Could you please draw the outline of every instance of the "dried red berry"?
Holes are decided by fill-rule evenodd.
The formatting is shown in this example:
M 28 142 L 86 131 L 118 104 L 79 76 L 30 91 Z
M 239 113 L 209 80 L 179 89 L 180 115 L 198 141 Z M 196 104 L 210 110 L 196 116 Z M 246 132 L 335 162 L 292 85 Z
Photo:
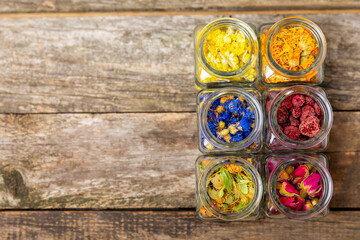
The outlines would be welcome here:
M 306 106 L 302 107 L 302 116 L 301 114 L 300 120 L 301 122 L 307 118 L 311 116 L 314 116 L 315 115 L 315 111 L 314 108 L 308 105 L 304 105 Z
M 288 119 L 288 114 L 289 114 L 287 109 L 285 108 L 287 107 L 279 107 L 277 111 L 277 119 L 278 123 L 286 123 Z
M 300 123 L 299 127 L 300 133 L 309 137 L 313 137 L 317 135 L 319 133 L 320 129 L 320 121 L 317 117 L 313 116 L 310 116 Z
M 289 109 L 293 107 L 292 102 L 292 98 L 294 97 L 290 96 L 286 98 L 281 102 L 280 106 L 283 107 L 287 107 L 285 108 Z
M 292 126 L 296 126 L 294 127 L 299 126 L 299 124 L 300 124 L 298 119 L 297 119 L 292 116 L 289 117 L 290 125 Z
M 322 111 L 318 104 L 316 102 L 313 107 L 314 107 L 315 113 L 315 114 L 319 116 L 320 114 L 321 116 Z
M 284 134 L 288 137 L 292 139 L 297 140 L 300 135 L 300 132 L 298 128 L 293 126 L 286 126 L 284 130 Z
M 298 108 L 304 105 L 305 101 L 305 99 L 304 95 L 300 95 L 299 94 L 295 95 L 292 99 L 292 103 L 294 107 Z
M 312 106 L 316 103 L 315 102 L 314 99 L 308 96 L 305 97 L 306 103 L 307 105 Z
M 302 109 L 300 108 L 292 108 L 292 116 L 295 118 L 299 118 L 302 114 Z

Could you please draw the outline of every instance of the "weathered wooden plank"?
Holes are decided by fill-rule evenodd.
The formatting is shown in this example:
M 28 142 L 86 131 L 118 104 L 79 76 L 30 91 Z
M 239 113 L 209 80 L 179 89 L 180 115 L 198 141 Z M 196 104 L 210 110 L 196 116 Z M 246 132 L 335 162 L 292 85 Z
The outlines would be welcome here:
M 247 239 L 255 240 L 260 239 L 276 239 L 280 240 L 297 239 L 358 239 L 360 232 L 359 226 L 360 216 L 360 211 L 340 211 L 332 212 L 325 218 L 318 220 L 298 221 L 294 220 L 280 221 L 268 219 L 264 219 L 254 222 L 204 222 L 197 218 L 194 211 L 69 211 L 43 211 L 39 212 L 33 211 L 13 211 L 1 213 L 0 222 L 2 228 L 2 238 L 8 239 L 113 239 L 230 239 L 236 236 Z
M 156 114 L 53 114 L 7 115 L 0 115 L 0 187 L 0 209 L 43 208 L 194 208 L 195 185 L 194 170 L 195 159 L 200 155 L 196 143 L 196 117 L 194 113 L 160 113 Z M 331 171 L 334 181 L 334 199 L 330 207 L 336 208 L 360 208 L 360 156 L 358 152 L 360 148 L 360 112 L 336 112 L 333 134 L 329 151 Z M 352 128 L 346 128 L 351 124 Z
M 221 1 L 221 2 L 213 0 L 207 1 L 196 0 L 192 1 L 188 0 L 180 1 L 172 0 L 168 1 L 160 0 L 137 0 L 133 1 L 125 0 L 118 1 L 98 0 L 80 1 L 76 0 L 64 1 L 48 0 L 10 1 L 0 0 L 0 13 L 23 12 L 76 12 L 99 11 L 177 11 L 182 10 L 195 11 L 224 10 L 228 10 L 232 11 L 237 10 L 266 10 L 270 9 L 274 10 L 281 9 L 347 9 L 360 8 L 359 2 L 355 0 L 349 0 L 345 1 L 337 0 L 305 0 L 301 2 L 296 2 L 289 0 L 272 0 L 264 1 L 256 0 L 252 1 L 248 0 L 239 0 Z
M 201 23 L 206 23 L 220 16 L 178 15 L 180 16 L 111 16 L 55 18 L 50 17 L 34 18 L 2 18 L 0 22 L 0 33 L 2 41 L 0 43 L 0 113 L 117 112 L 195 111 L 195 99 L 192 33 L 195 26 Z M 357 40 L 360 33 L 360 15 L 355 13 L 341 14 L 305 14 L 304 16 L 316 21 L 323 29 L 328 39 L 328 54 L 326 62 L 326 74 L 325 86 L 329 93 L 329 97 L 335 110 L 360 110 L 359 86 L 360 44 Z M 256 25 L 281 19 L 288 15 L 260 14 L 233 15 Z

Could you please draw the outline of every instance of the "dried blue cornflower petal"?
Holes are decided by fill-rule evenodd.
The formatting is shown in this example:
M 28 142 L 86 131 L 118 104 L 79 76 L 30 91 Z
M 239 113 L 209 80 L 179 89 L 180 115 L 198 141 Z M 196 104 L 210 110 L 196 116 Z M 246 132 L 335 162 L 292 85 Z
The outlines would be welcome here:
M 237 118 L 231 118 L 230 122 L 229 120 L 229 125 L 234 124 L 235 124 L 240 120 Z
M 211 106 L 208 111 L 207 118 L 209 119 L 213 119 L 215 114 L 214 110 L 213 110 Z
M 223 112 L 218 115 L 218 119 L 221 121 L 224 121 L 226 125 L 230 122 L 232 114 L 226 111 Z
M 208 126 L 211 132 L 212 132 L 215 136 L 217 131 L 218 125 L 219 124 L 215 121 L 210 121 L 209 123 L 208 121 Z
M 220 104 L 220 99 L 219 98 L 217 99 L 216 100 L 212 102 L 212 107 L 211 105 L 212 109 L 216 109 Z
M 236 115 L 239 114 L 239 113 L 241 109 L 243 104 L 242 103 L 237 97 L 237 99 L 233 98 L 235 99 L 231 100 L 229 104 L 227 109 L 231 112 Z
M 238 142 L 243 140 L 244 139 L 243 132 L 239 131 L 230 139 L 230 142 Z
M 245 109 L 244 118 L 250 118 L 254 119 L 255 117 L 253 112 L 250 107 L 248 107 Z
M 243 131 L 250 131 L 252 130 L 251 125 L 253 123 L 249 122 L 249 119 L 244 117 L 240 120 L 239 126 L 240 125 L 242 127 Z
M 245 131 L 243 134 L 244 138 L 248 137 L 250 134 L 250 132 L 249 131 Z

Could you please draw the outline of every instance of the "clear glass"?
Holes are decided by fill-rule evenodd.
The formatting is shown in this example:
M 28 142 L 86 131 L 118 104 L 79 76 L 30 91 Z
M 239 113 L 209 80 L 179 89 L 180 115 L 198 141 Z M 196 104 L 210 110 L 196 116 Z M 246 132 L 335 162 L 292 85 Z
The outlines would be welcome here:
M 254 83 L 257 77 L 258 53 L 258 42 L 255 27 L 235 18 L 221 18 L 211 22 L 205 26 L 206 25 L 200 25 L 196 27 L 194 31 L 195 69 L 195 85 L 199 89 L 226 87 L 240 85 L 250 85 Z M 207 35 L 211 32 L 217 29 L 230 28 L 238 31 L 249 40 L 251 48 L 250 58 L 243 68 L 229 72 L 218 71 L 213 68 L 207 63 L 203 50 L 203 46 Z
M 281 155 L 272 154 L 274 155 L 268 155 L 265 159 L 265 170 L 264 168 L 266 185 L 267 192 L 265 200 L 265 215 L 270 218 L 281 218 L 304 219 L 324 217 L 329 213 L 329 204 L 333 194 L 333 184 L 331 176 L 328 170 L 328 161 L 326 155 L 322 154 L 311 154 L 313 155 L 301 154 Z M 323 192 L 322 196 L 319 200 L 318 204 L 311 209 L 306 211 L 295 211 L 288 208 L 281 204 L 276 193 L 276 183 L 277 177 L 281 171 L 288 166 L 295 163 L 309 164 L 317 170 L 322 177 L 323 187 Z
M 217 90 L 204 90 L 198 93 L 197 98 L 198 135 L 198 144 L 199 150 L 203 153 L 230 152 L 242 152 L 255 153 L 261 151 L 263 144 L 262 136 L 264 119 L 262 107 L 260 103 L 261 97 L 259 91 L 252 89 L 242 89 L 233 87 L 225 88 Z M 245 99 L 252 108 L 255 116 L 255 123 L 250 135 L 243 140 L 235 143 L 230 143 L 224 142 L 216 138 L 211 132 L 207 123 L 207 114 L 213 101 L 227 95 L 235 95 L 244 99 Z
M 283 86 L 301 83 L 311 85 L 318 85 L 322 83 L 324 78 L 324 63 L 327 47 L 325 36 L 319 26 L 313 22 L 305 18 L 297 17 L 287 17 L 275 23 L 270 23 L 261 25 L 258 32 L 259 32 L 261 59 L 261 84 L 265 86 Z M 310 68 L 301 71 L 289 71 L 279 66 L 273 58 L 270 52 L 270 44 L 274 35 L 282 28 L 287 26 L 300 26 L 308 30 L 314 37 L 318 43 L 319 53 L 315 61 Z
M 269 151 L 286 151 L 301 150 L 314 151 L 318 152 L 323 151 L 327 148 L 329 141 L 329 134 L 333 121 L 333 112 L 330 103 L 327 98 L 326 93 L 322 88 L 300 85 L 285 88 L 283 87 L 271 88 L 264 92 L 264 105 L 266 121 L 265 122 L 265 148 Z M 305 141 L 297 141 L 289 138 L 279 129 L 276 114 L 277 114 L 277 110 L 281 103 L 286 97 L 297 93 L 307 95 L 313 98 L 323 112 L 322 127 L 320 131 L 316 136 Z
M 255 155 L 247 155 L 237 156 L 233 155 L 213 156 L 208 156 L 204 155 L 199 157 L 196 161 L 195 165 L 196 185 L 196 211 L 200 218 L 204 220 L 214 220 L 237 221 L 244 221 L 255 220 L 261 217 L 262 211 L 262 201 L 265 191 L 260 173 L 261 169 L 260 159 L 259 161 Z M 207 180 L 214 170 L 223 165 L 232 163 L 238 165 L 250 173 L 255 183 L 255 191 L 253 200 L 246 208 L 236 213 L 231 213 L 223 212 L 214 207 L 208 197 L 206 191 L 206 186 Z

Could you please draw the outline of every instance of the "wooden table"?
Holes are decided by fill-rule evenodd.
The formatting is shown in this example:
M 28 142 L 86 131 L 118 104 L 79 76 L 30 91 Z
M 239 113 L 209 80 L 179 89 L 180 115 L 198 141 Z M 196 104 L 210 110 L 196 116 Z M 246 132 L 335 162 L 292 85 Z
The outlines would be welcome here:
M 360 229 L 360 12 L 360 2 L 356 0 L 340 1 L 305 0 L 295 2 L 280 0 L 263 1 L 255 0 L 219 1 L 177 0 L 163 1 L 140 0 L 132 1 L 111 1 L 99 0 L 77 1 L 34 0 L 12 2 L 1 0 L 0 5 L 0 139 L 0 219 L 1 239 L 169 239 L 174 238 L 205 239 L 359 239 Z M 192 31 L 197 24 L 206 23 L 218 17 L 229 15 L 258 25 L 292 15 L 304 16 L 318 23 L 325 33 L 328 43 L 324 84 L 335 112 L 330 146 L 327 153 L 330 158 L 330 170 L 335 183 L 330 215 L 320 220 L 303 221 L 263 219 L 257 222 L 211 223 L 200 221 L 195 214 L 195 194 L 194 161 L 200 154 L 197 149 Z

